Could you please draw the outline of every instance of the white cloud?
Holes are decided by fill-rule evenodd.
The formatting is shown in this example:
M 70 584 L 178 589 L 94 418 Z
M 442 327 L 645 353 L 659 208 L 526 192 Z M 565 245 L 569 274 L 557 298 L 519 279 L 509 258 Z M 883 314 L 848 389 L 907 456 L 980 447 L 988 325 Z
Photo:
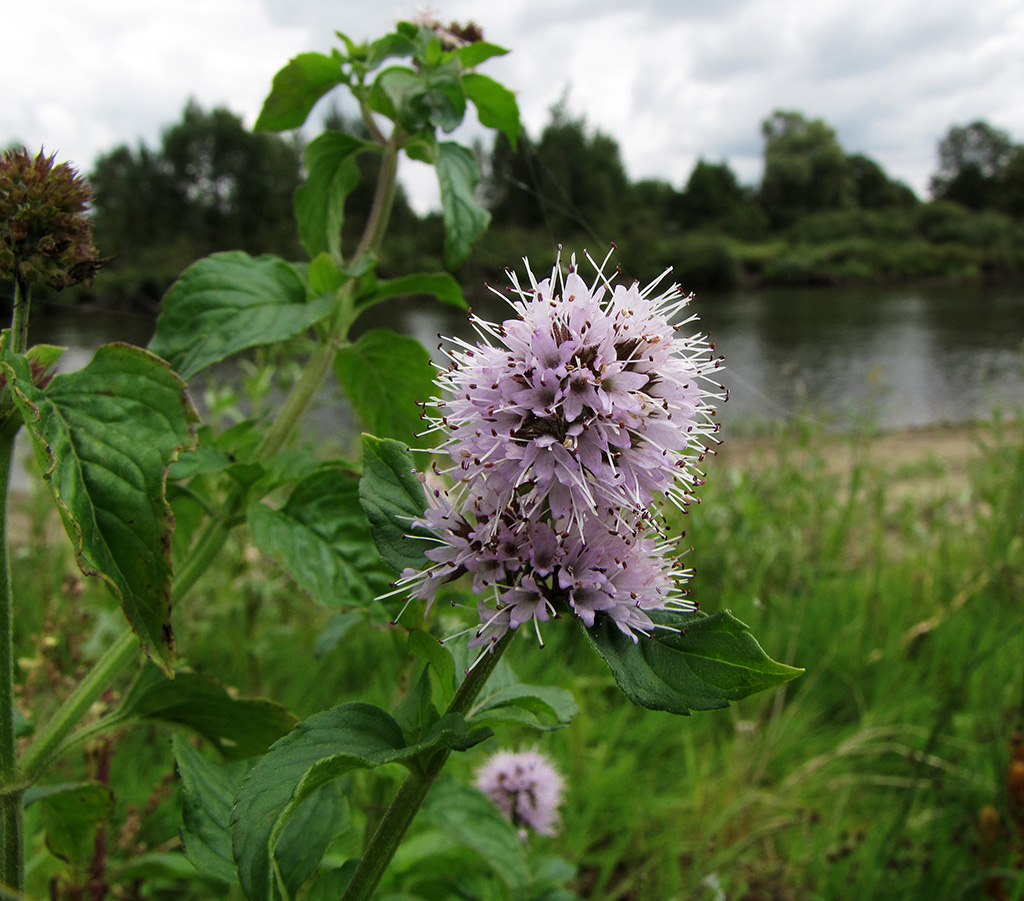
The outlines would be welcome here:
M 179 0 L 173 5 L 137 3 L 127 0 L 49 0 L 44 14 L 30 4 L 15 4 L 5 11 L 5 33 L 23 38 L 5 41 L 5 72 L 19 74 L 0 111 L 0 141 L 21 140 L 31 148 L 43 144 L 86 169 L 97 155 L 118 143 L 155 142 L 161 128 L 178 120 L 189 95 L 208 106 L 225 104 L 252 124 L 278 66 L 311 40 L 307 26 L 273 26 L 257 0 Z
M 776 108 L 794 109 L 832 124 L 847 151 L 865 153 L 921 192 L 935 166 L 935 146 L 950 126 L 984 118 L 1024 142 L 1024 107 L 1018 100 L 1024 72 L 1024 0 L 893 0 L 867 8 L 858 0 L 633 0 L 507 0 L 500 4 L 456 0 L 432 3 L 442 21 L 475 19 L 489 39 L 513 50 L 508 56 L 488 61 L 486 71 L 517 91 L 527 129 L 536 137 L 548 119 L 548 109 L 569 88 L 570 110 L 619 141 L 631 177 L 661 177 L 681 187 L 697 158 L 724 159 L 749 183 L 759 178 L 761 157 L 760 122 Z M 252 123 L 275 73 L 294 53 L 335 47 L 335 28 L 359 40 L 376 37 L 417 11 L 417 3 L 307 0 L 181 0 L 172 7 L 121 0 L 49 0 L 44 17 L 26 3 L 6 11 L 5 32 L 22 37 L 5 45 L 5 72 L 18 74 L 0 109 L 0 145 L 17 137 L 32 146 L 43 143 L 87 168 L 95 154 L 121 142 L 156 141 L 160 128 L 177 121 L 189 95 L 208 107 L 223 103 Z M 404 176 L 420 209 L 436 197 L 428 171 L 407 165 Z

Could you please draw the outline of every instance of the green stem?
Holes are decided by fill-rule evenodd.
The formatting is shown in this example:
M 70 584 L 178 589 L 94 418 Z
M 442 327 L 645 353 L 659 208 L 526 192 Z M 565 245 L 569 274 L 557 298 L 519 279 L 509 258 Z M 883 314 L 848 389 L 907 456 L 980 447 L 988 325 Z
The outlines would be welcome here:
M 327 338 L 315 347 L 303 369 L 302 375 L 294 385 L 260 444 L 257 453 L 257 459 L 265 459 L 282 449 L 291 437 L 308 410 L 313 400 L 331 369 L 337 346 L 347 338 L 348 316 L 342 334 L 334 340 Z M 347 300 L 348 291 L 342 300 Z
M 433 783 L 441 771 L 451 752 L 446 748 L 434 752 L 421 769 L 410 773 L 401 786 L 373 835 L 342 897 L 342 901 L 369 901 Z M 514 634 L 510 630 L 479 662 L 466 676 L 446 712 L 466 716 L 482 688 L 493 672 Z
M 352 258 L 357 261 L 366 251 L 376 251 L 381 243 L 389 221 L 397 186 L 397 171 L 399 144 L 403 136 L 397 126 L 390 139 L 384 144 L 379 175 L 372 207 L 360 242 Z
M 93 665 L 87 674 L 55 712 L 38 731 L 32 742 L 22 755 L 22 773 L 26 784 L 30 784 L 40 777 L 46 770 L 63 752 L 62 742 L 87 713 L 94 703 L 110 685 L 116 675 L 129 663 L 139 658 L 139 644 L 131 628 L 125 630 Z
M 24 827 L 22 799 L 24 789 L 19 787 L 20 777 L 17 756 L 14 714 L 14 692 L 13 605 L 7 528 L 11 466 L 15 437 L 20 420 L 12 416 L 0 430 L 0 787 L 4 788 L 0 800 L 0 884 L 20 892 L 24 887 Z
M 30 307 L 30 290 L 28 285 L 21 280 L 17 273 L 15 273 L 14 286 L 14 298 L 11 331 L 11 350 L 16 353 L 24 354 L 28 346 L 28 327 Z

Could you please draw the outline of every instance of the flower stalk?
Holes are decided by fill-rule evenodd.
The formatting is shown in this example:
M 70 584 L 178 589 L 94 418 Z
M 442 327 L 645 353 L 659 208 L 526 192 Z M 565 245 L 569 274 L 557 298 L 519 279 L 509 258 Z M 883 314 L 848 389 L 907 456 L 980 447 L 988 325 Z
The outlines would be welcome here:
M 342 901 L 369 901 L 432 785 L 443 768 L 451 752 L 448 748 L 432 751 L 420 770 L 411 772 L 404 781 L 374 833 L 342 897 Z M 466 716 L 486 682 L 492 674 L 511 639 L 510 632 L 490 648 L 467 674 L 445 713 Z
M 19 893 L 24 887 L 24 827 L 22 803 L 24 788 L 20 783 L 14 716 L 13 667 L 13 596 L 11 584 L 8 534 L 8 501 L 14 441 L 20 420 L 13 416 L 0 429 L 0 884 Z

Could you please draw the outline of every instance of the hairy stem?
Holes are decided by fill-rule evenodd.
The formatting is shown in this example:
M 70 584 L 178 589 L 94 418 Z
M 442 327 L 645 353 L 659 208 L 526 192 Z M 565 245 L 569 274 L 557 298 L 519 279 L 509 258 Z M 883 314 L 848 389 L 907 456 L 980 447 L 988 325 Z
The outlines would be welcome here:
M 27 348 L 30 305 L 31 296 L 29 286 L 21 280 L 19 274 L 15 271 L 14 286 L 14 298 L 11 329 L 11 350 L 16 353 L 23 354 Z
M 397 186 L 397 170 L 399 143 L 402 136 L 397 126 L 391 137 L 383 146 L 380 170 L 372 207 L 361 239 L 353 256 L 355 261 L 368 251 L 376 251 L 380 246 L 389 221 Z
M 3 790 L 0 796 L 0 884 L 19 892 L 24 888 L 24 826 L 22 804 L 23 789 L 18 786 L 20 779 L 16 750 L 13 671 L 14 654 L 13 643 L 13 608 L 8 539 L 8 502 L 14 442 L 19 420 L 14 416 L 0 427 L 0 786 Z
M 434 752 L 421 771 L 410 773 L 399 789 L 371 839 L 342 897 L 342 901 L 369 901 L 433 783 L 443 768 L 451 752 L 446 748 Z M 479 662 L 466 676 L 446 712 L 466 716 L 484 685 L 493 672 L 514 633 L 508 632 Z

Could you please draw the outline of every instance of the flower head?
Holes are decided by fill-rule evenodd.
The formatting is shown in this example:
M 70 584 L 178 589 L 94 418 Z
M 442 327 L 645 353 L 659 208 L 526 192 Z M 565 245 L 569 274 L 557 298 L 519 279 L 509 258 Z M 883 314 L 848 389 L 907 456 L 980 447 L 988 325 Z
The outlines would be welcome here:
M 717 428 L 708 392 L 720 388 L 709 376 L 721 364 L 703 337 L 679 335 L 677 319 L 690 300 L 674 286 L 653 297 L 658 281 L 647 286 L 613 284 L 596 264 L 597 275 L 589 285 L 579 274 L 574 258 L 564 276 L 558 264 L 549 278 L 538 282 L 528 268 L 530 286 L 523 288 L 514 274 L 512 307 L 517 316 L 496 327 L 476 318 L 475 325 L 490 341 L 451 352 L 452 365 L 440 378 L 447 395 L 440 403 L 436 425 L 446 436 L 440 448 L 452 458 L 452 476 L 470 487 L 482 481 L 506 504 L 516 495 L 529 516 L 547 506 L 555 519 L 570 519 L 580 526 L 588 516 L 609 509 L 644 518 L 655 496 L 664 496 L 684 507 L 699 479 L 695 465 L 705 452 L 704 443 Z
M 481 619 L 469 646 L 488 646 L 530 621 L 540 637 L 539 624 L 564 613 L 576 616 L 589 628 L 604 616 L 633 639 L 656 628 L 650 612 L 661 609 L 695 610 L 683 587 L 692 572 L 679 564 L 675 544 L 653 506 L 664 498 L 685 509 L 702 478 L 697 466 L 716 430 L 711 402 L 722 394 L 710 374 L 721 365 L 702 336 L 680 335 L 679 317 L 689 300 L 674 286 L 654 297 L 655 286 L 613 284 L 595 263 L 596 277 L 589 286 L 578 273 L 574 258 L 564 277 L 558 263 L 549 278 L 525 288 L 512 276 L 514 318 L 497 325 L 473 319 L 484 341 L 474 345 L 463 343 L 450 353 L 451 365 L 439 378 L 443 393 L 430 424 L 442 437 L 437 452 L 450 461 L 430 475 L 429 507 L 417 524 L 434 535 L 426 569 L 405 571 L 396 585 L 430 604 L 441 584 L 470 573 Z
M 543 835 L 554 835 L 557 818 L 557 812 L 564 786 L 563 781 L 548 756 L 534 750 L 518 752 L 497 751 L 477 771 L 477 786 L 515 826 L 530 828 Z M 525 839 L 525 829 L 521 834 Z
M 33 158 L 22 149 L 5 152 L 0 158 L 0 276 L 14 277 L 25 283 L 44 282 L 57 290 L 88 280 L 105 261 L 99 259 L 92 244 L 91 229 L 86 211 L 92 194 L 88 184 L 68 163 L 55 164 L 55 155 L 45 156 L 42 151 Z

